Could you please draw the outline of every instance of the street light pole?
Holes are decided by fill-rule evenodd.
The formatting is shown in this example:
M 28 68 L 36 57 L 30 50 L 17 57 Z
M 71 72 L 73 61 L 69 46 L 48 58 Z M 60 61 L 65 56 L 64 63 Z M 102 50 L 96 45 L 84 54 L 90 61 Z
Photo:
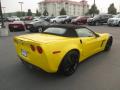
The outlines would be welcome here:
M 2 26 L 0 27 L 4 28 L 5 27 L 4 24 L 3 16 L 2 11 L 1 0 L 0 1 L 0 13 Z
M 4 19 L 6 17 L 5 14 L 5 8 L 7 7 L 2 7 L 4 15 Z
M 25 3 L 21 2 L 17 2 L 20 4 L 21 10 L 21 17 L 22 15 L 22 5 Z
M 85 14 L 85 0 L 82 0 L 83 10 L 83 17 Z
M 95 15 L 95 0 L 94 1 L 94 7 L 93 18 Z

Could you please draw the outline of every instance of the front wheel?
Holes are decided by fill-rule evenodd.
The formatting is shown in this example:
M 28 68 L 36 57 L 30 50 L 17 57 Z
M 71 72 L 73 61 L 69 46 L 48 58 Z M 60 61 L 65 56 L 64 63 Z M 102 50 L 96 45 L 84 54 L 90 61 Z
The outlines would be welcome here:
M 119 28 L 120 26 L 120 21 L 118 24 Z
M 71 51 L 67 54 L 66 55 L 63 59 L 62 63 L 60 65 L 59 70 L 63 75 L 68 76 L 72 75 L 76 70 L 78 66 L 79 62 L 79 53 L 75 51 Z
M 68 24 L 67 20 L 66 22 L 65 20 L 65 24 Z
M 99 26 L 101 24 L 98 22 L 99 21 L 95 22 L 95 26 Z
M 109 38 L 106 44 L 104 51 L 109 51 L 111 48 L 113 41 L 113 37 L 112 36 L 110 37 Z
M 40 26 L 38 29 L 38 32 L 42 32 L 43 30 L 42 26 L 41 28 Z

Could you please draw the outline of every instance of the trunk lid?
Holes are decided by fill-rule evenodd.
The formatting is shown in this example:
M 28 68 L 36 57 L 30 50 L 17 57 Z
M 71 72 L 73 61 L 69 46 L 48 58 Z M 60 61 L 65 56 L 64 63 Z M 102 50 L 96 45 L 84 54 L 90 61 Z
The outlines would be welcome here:
M 47 34 L 42 34 L 38 33 L 40 34 L 36 33 L 38 34 L 29 34 L 25 35 L 17 36 L 17 38 L 22 39 L 33 41 L 40 43 L 44 43 L 57 42 L 62 41 L 69 38 L 65 37 L 59 36 Z

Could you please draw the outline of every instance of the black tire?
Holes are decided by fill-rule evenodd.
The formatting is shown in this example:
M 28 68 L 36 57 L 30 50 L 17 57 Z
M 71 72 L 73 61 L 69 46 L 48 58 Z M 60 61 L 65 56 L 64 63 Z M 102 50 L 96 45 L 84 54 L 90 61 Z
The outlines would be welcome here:
M 34 31 L 30 30 L 30 34 L 31 33 Z
M 38 27 L 38 32 L 43 32 L 43 28 L 42 27 Z
M 113 38 L 114 37 L 110 36 L 106 44 L 104 51 L 109 51 L 111 48 L 113 42 Z
M 80 22 L 77 22 L 77 25 L 80 25 Z
M 68 22 L 66 21 L 63 23 L 68 24 Z
M 56 23 L 56 21 L 53 21 L 53 23 Z
M 30 33 L 34 33 L 37 32 L 33 29 L 32 29 L 28 31 L 30 31 Z
M 76 70 L 78 66 L 79 62 L 79 53 L 77 51 L 73 50 L 69 52 L 68 52 L 63 59 L 59 67 L 59 72 L 64 75 L 67 76 L 69 76 L 73 74 Z
M 99 26 L 100 24 L 97 20 L 95 23 L 95 26 Z
M 120 21 L 118 24 L 119 28 L 120 26 Z
M 10 29 L 9 28 L 10 32 L 14 32 L 12 31 L 14 30 Z
M 9 28 L 10 33 L 11 32 L 13 32 L 15 31 L 11 28 Z

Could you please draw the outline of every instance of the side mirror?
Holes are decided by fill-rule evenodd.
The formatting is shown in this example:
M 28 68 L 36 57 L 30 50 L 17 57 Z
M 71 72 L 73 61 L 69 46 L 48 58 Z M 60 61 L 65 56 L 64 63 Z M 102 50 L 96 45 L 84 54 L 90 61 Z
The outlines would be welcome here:
M 95 33 L 96 38 L 97 37 L 100 37 L 99 34 Z

